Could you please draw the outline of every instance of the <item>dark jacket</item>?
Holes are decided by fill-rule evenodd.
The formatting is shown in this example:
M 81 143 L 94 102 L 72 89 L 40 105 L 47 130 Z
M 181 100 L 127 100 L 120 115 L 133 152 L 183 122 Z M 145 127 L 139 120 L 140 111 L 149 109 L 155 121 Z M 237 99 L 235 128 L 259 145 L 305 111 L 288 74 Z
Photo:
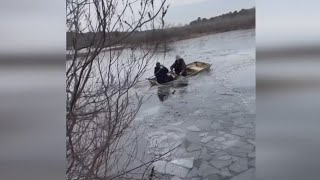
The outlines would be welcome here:
M 167 68 L 163 66 L 159 67 L 155 67 L 154 72 L 155 77 L 156 75 L 157 81 L 157 82 L 161 84 L 161 83 L 165 83 L 165 82 L 169 81 L 169 78 L 167 74 L 169 72 Z
M 174 69 L 176 74 L 177 74 L 179 75 L 182 71 L 184 76 L 185 74 L 186 76 L 186 66 L 185 62 L 182 58 L 177 60 L 171 65 L 170 69 L 172 70 Z

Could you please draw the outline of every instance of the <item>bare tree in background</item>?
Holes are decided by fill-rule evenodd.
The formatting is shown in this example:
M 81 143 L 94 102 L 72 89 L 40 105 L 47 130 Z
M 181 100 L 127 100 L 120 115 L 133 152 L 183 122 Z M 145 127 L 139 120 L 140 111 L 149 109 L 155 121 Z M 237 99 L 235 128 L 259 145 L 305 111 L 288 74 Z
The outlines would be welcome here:
M 72 49 L 69 55 L 70 59 L 66 65 L 66 91 L 67 95 L 66 102 L 67 114 L 66 131 L 67 153 L 67 179 L 120 179 L 147 178 L 145 174 L 132 175 L 133 170 L 147 171 L 150 164 L 160 158 L 163 154 L 147 160 L 136 159 L 138 152 L 134 132 L 130 127 L 143 101 L 143 97 L 134 92 L 133 88 L 146 70 L 156 49 L 157 45 L 152 48 L 145 48 L 142 43 L 133 48 L 128 48 L 128 40 L 133 41 L 132 35 L 138 31 L 155 29 L 164 27 L 163 19 L 169 7 L 165 5 L 165 0 L 159 0 L 156 5 L 153 0 L 67 0 L 66 8 L 67 18 L 67 31 L 71 32 Z M 141 162 L 138 166 L 132 162 Z

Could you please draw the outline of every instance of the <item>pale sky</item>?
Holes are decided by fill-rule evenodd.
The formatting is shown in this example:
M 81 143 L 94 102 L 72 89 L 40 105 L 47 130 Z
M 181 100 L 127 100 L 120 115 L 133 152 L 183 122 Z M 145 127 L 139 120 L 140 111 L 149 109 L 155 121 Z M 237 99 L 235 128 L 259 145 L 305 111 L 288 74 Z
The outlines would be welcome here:
M 28 52 L 36 53 L 44 51 L 65 51 L 65 33 L 66 29 L 65 18 L 65 9 L 66 4 L 65 0 L 31 0 L 27 1 L 23 0 L 16 0 L 14 1 L 3 1 L 0 7 L 0 15 L 2 22 L 2 26 L 0 30 L 1 41 L 0 46 L 0 54 L 5 53 L 13 52 L 17 53 Z M 166 23 L 177 24 L 186 24 L 200 16 L 203 17 L 210 17 L 218 15 L 243 8 L 249 8 L 254 6 L 254 0 L 167 0 L 171 5 L 166 18 Z
M 270 41 L 270 43 L 280 43 L 274 39 L 286 42 L 291 39 L 297 39 L 307 42 L 319 42 L 319 23 L 316 21 L 310 21 L 310 18 L 317 17 L 319 6 L 319 0 L 311 0 L 307 3 L 304 1 L 280 0 L 183 0 L 167 0 L 171 5 L 166 18 L 166 23 L 185 24 L 198 18 L 199 16 L 208 18 L 232 11 L 257 6 L 257 42 L 263 42 Z M 66 32 L 65 18 L 65 0 L 16 0 L 14 1 L 3 1 L 0 7 L 0 14 L 2 25 L 0 29 L 0 53 L 17 52 L 60 51 L 65 52 L 65 30 Z

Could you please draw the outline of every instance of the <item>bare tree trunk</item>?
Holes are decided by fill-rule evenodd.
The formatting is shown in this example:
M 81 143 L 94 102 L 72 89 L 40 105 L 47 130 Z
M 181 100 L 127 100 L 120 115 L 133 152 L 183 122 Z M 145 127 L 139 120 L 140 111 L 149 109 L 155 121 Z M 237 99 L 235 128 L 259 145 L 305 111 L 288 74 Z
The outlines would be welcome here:
M 157 45 L 152 49 L 145 50 L 142 43 L 138 48 L 128 48 L 128 41 L 136 31 L 163 28 L 164 24 L 163 19 L 169 6 L 165 6 L 165 0 L 160 0 L 156 3 L 152 0 L 67 0 L 67 30 L 72 36 L 72 49 L 69 55 L 72 59 L 66 64 L 66 108 L 67 112 L 66 116 L 67 174 L 68 179 L 111 179 L 128 177 L 128 173 L 133 172 L 128 169 L 137 157 L 136 139 L 133 135 L 134 131 L 130 126 L 141 106 L 143 98 L 132 90 L 150 63 L 155 52 Z M 142 161 L 143 166 L 138 168 L 148 168 L 158 157 L 146 163 Z M 123 156 L 127 158 L 123 162 Z

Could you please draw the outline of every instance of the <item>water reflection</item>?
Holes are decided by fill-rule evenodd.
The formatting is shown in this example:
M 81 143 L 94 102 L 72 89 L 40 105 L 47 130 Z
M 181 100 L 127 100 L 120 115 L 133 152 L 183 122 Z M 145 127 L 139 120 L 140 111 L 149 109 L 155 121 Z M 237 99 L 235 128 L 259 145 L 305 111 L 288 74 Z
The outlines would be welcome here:
M 168 86 L 158 86 L 157 93 L 157 95 L 160 101 L 162 102 L 164 101 L 169 97 L 170 93 L 170 87 Z
M 172 93 L 173 96 L 176 92 L 177 89 L 179 91 L 177 92 L 181 95 L 185 94 L 187 91 L 186 87 L 188 86 L 188 80 L 184 80 L 182 84 L 182 82 L 178 83 L 170 84 L 171 85 L 159 86 L 157 88 L 157 95 L 160 101 L 162 102 L 169 98 L 169 97 Z M 173 87 L 173 91 L 172 89 Z

